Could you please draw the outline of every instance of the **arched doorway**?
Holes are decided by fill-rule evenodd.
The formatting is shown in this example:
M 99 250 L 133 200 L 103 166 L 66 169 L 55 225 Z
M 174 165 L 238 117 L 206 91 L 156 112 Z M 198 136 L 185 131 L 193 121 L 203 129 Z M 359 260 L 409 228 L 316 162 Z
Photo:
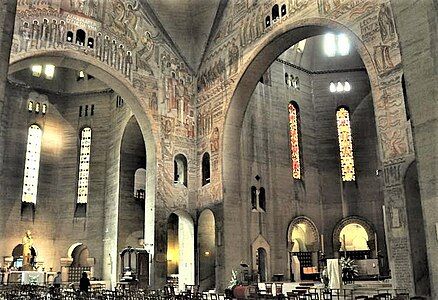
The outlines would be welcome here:
M 261 247 L 257 249 L 257 271 L 259 278 L 259 282 L 266 282 L 267 280 L 267 251 L 263 248 Z
M 121 76 L 110 67 L 92 57 L 80 53 L 73 50 L 56 50 L 52 51 L 40 51 L 36 53 L 14 55 L 11 59 L 9 74 L 13 74 L 36 65 L 50 65 L 57 69 L 67 69 L 75 71 L 79 74 L 84 73 L 110 87 L 110 92 L 116 94 L 122 98 L 135 116 L 138 128 L 148 154 L 146 162 L 142 165 L 147 171 L 148 184 L 146 186 L 146 195 L 144 219 L 143 227 L 144 231 L 144 243 L 152 257 L 154 252 L 155 222 L 155 204 L 156 162 L 155 149 L 157 145 L 152 130 L 151 118 L 147 109 L 143 108 L 141 97 L 128 78 Z M 117 280 L 117 267 L 118 262 L 117 243 L 117 222 L 109 221 L 118 218 L 118 209 L 112 209 L 108 214 L 103 232 L 104 249 L 102 259 L 97 262 L 102 268 L 102 277 L 114 284 Z M 112 182 L 114 192 L 106 200 L 114 203 L 114 207 L 117 207 L 119 199 L 119 180 Z M 93 105 L 87 103 L 78 114 L 93 115 Z M 108 129 L 123 135 L 124 124 L 128 121 L 122 121 L 122 126 Z M 119 160 L 120 151 L 114 151 L 114 157 L 107 158 L 115 161 Z M 119 150 L 121 146 L 121 140 L 117 140 L 114 145 L 115 149 Z M 118 177 L 120 170 L 114 170 L 113 176 Z M 129 193 L 132 195 L 132 186 Z
M 181 291 L 184 290 L 186 285 L 193 285 L 195 282 L 195 270 L 194 231 L 194 225 L 193 220 L 188 213 L 181 211 L 177 211 L 169 215 L 167 223 L 167 248 L 166 252 L 167 262 L 167 281 L 169 285 L 172 285 Z
M 199 272 L 199 283 L 201 291 L 205 291 L 214 289 L 216 284 L 216 241 L 215 218 L 213 213 L 210 209 L 206 209 L 201 212 L 198 221 L 198 238 Z
M 319 268 L 318 264 L 319 260 L 320 242 L 319 234 L 315 224 L 309 219 L 306 217 L 303 216 L 295 218 L 289 225 L 288 230 L 288 242 L 289 262 L 290 278 L 295 281 L 306 280 L 315 280 L 319 272 Z
M 366 219 L 356 216 L 350 216 L 340 221 L 334 229 L 333 237 L 334 253 L 338 253 L 340 257 L 346 257 L 357 260 L 364 260 L 377 257 L 376 248 L 376 242 L 377 234 L 372 225 Z

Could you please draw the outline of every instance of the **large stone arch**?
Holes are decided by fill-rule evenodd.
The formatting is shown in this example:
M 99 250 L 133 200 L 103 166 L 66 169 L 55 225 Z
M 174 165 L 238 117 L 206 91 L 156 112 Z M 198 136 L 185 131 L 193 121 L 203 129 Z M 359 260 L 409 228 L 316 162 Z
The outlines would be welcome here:
M 12 74 L 18 71 L 25 69 L 34 64 L 52 64 L 56 67 L 61 67 L 84 71 L 86 73 L 95 77 L 110 87 L 127 102 L 139 124 L 145 143 L 147 156 L 146 165 L 147 179 L 145 212 L 144 241 L 148 251 L 153 256 L 155 252 L 154 246 L 155 236 L 155 203 L 157 187 L 157 153 L 160 149 L 159 144 L 160 140 L 154 131 L 155 126 L 152 115 L 148 110 L 146 100 L 141 95 L 140 90 L 136 89 L 129 80 L 107 65 L 92 57 L 86 55 L 78 51 L 62 49 L 64 50 L 58 50 L 36 51 L 29 53 L 12 54 L 8 73 Z M 112 266 L 114 269 L 117 264 L 113 262 L 118 259 L 117 248 L 109 245 L 104 245 L 104 251 L 110 253 L 110 255 L 104 255 L 105 265 Z M 104 268 L 104 278 L 111 278 L 111 282 L 115 285 L 117 273 L 113 270 Z M 121 141 L 120 139 L 116 145 L 117 153 L 120 153 Z M 124 131 L 128 120 L 119 126 Z M 151 278 L 153 278 L 153 265 L 151 271 Z M 111 229 L 108 234 L 112 234 Z
M 300 19 L 296 16 L 289 17 L 265 30 L 261 37 L 252 42 L 251 47 L 241 49 L 238 65 L 238 70 L 229 81 L 229 95 L 224 106 L 223 134 L 221 138 L 222 166 L 222 187 L 224 203 L 224 215 L 228 214 L 236 207 L 234 195 L 241 195 L 239 172 L 241 168 L 240 151 L 240 139 L 244 115 L 252 94 L 259 80 L 265 71 L 279 55 L 291 46 L 303 39 L 324 33 L 330 30 L 339 30 L 346 33 L 362 59 L 369 77 L 375 115 L 378 140 L 378 160 L 384 164 L 392 166 L 401 162 L 409 155 L 408 140 L 403 119 L 405 112 L 401 85 L 398 79 L 402 73 L 399 45 L 393 47 L 389 55 L 392 60 L 389 68 L 383 71 L 376 58 L 376 50 L 379 46 L 380 35 L 374 40 L 362 41 L 360 28 L 353 18 L 347 18 L 341 15 L 335 16 L 319 11 L 315 8 L 315 12 L 309 12 L 309 17 Z M 403 277 L 402 273 L 410 271 L 403 261 L 393 262 L 390 268 L 395 268 L 395 263 L 403 269 L 399 274 L 394 274 L 396 287 L 405 287 L 412 288 L 412 283 L 408 277 Z M 225 236 L 229 237 L 233 226 L 229 225 L 225 227 Z M 394 246 L 390 235 L 389 244 L 389 250 L 397 244 L 396 239 L 394 235 Z M 390 189 L 393 183 L 385 180 L 385 189 Z M 397 44 L 397 35 L 392 36 L 392 43 Z M 231 270 L 231 263 L 226 265 L 226 273 Z M 228 257 L 234 257 L 232 252 L 224 254 Z M 385 204 L 388 200 L 389 195 L 385 193 Z M 402 200 L 403 195 L 396 195 Z

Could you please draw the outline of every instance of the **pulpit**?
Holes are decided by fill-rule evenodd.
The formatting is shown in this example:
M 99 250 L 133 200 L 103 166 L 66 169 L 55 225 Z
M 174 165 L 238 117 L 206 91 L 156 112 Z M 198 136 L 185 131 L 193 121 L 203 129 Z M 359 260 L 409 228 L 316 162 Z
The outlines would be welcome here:
M 120 282 L 132 284 L 144 289 L 148 287 L 149 281 L 149 254 L 146 250 L 127 247 L 121 251 L 120 255 L 121 261 L 121 275 Z

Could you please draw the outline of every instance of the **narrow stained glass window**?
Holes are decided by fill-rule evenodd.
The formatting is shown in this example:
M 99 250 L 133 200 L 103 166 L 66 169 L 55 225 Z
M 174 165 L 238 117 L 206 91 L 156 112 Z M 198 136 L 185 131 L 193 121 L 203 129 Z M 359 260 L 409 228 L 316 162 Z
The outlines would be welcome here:
M 80 155 L 79 168 L 78 190 L 78 194 L 77 203 L 83 204 L 87 203 L 88 193 L 88 187 L 89 171 L 90 161 L 91 139 L 91 128 L 87 127 L 82 130 L 81 135 Z
M 34 124 L 29 127 L 28 134 L 25 163 L 24 176 L 23 185 L 22 202 L 24 202 L 36 204 L 37 189 L 38 183 L 39 166 L 40 162 L 40 156 L 42 135 L 42 131 L 39 126 Z
M 296 105 L 292 102 L 288 104 L 289 118 L 289 129 L 290 143 L 290 147 L 292 166 L 292 177 L 295 179 L 301 179 L 300 160 L 299 140 L 298 125 L 298 110 Z
M 349 113 L 349 112 L 346 108 L 342 107 L 337 110 L 336 114 L 337 124 L 338 136 L 340 151 L 341 166 L 342 176 L 343 181 L 355 181 L 355 175 L 354 162 L 352 140 Z

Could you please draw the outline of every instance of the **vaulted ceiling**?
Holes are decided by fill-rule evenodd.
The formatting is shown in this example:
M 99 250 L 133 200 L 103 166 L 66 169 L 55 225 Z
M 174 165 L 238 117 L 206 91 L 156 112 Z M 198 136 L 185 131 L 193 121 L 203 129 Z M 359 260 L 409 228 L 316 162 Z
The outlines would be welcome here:
M 206 47 L 216 16 L 220 17 L 227 1 L 223 0 L 142 0 L 142 3 L 150 7 L 174 43 L 177 48 L 192 70 L 197 71 Z

